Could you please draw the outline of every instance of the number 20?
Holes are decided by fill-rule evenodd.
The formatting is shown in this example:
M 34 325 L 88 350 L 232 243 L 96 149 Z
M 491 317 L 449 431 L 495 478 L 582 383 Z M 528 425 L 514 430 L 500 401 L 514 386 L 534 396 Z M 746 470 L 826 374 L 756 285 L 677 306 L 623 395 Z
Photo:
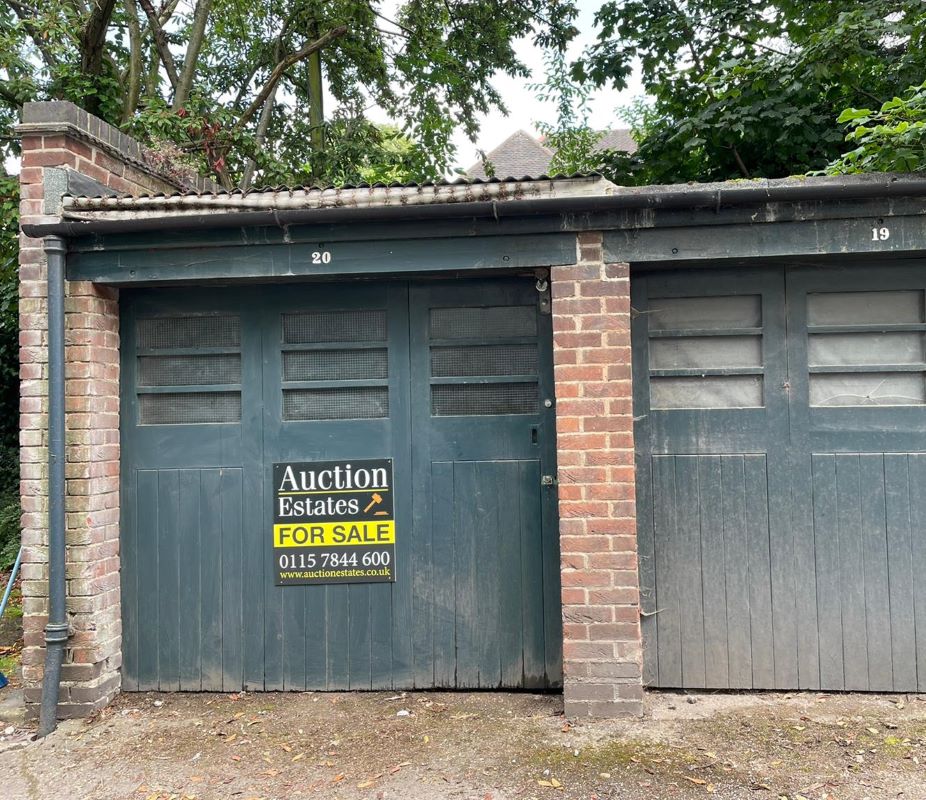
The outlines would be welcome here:
M 872 241 L 887 241 L 890 237 L 890 228 L 886 227 L 874 227 L 871 229 L 872 235 Z
M 331 261 L 331 253 L 328 251 L 316 251 L 312 253 L 312 264 L 329 264 Z

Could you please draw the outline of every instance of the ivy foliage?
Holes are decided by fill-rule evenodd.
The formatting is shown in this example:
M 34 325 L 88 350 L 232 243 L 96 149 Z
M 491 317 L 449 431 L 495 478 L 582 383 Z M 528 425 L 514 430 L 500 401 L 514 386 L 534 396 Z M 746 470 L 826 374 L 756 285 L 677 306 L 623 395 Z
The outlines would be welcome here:
M 596 16 L 596 40 L 571 67 L 574 81 L 625 89 L 633 69 L 638 66 L 648 102 L 633 109 L 632 121 L 639 148 L 636 154 L 609 153 L 599 166 L 619 183 L 662 183 L 784 176 L 822 170 L 848 150 L 844 131 L 836 121 L 843 109 L 879 108 L 921 83 L 926 70 L 926 6 L 918 0 L 657 0 L 611 0 L 601 5 Z M 873 169 L 889 163 L 901 167 L 912 162 L 883 153 L 883 158 L 853 157 L 858 169 Z M 883 148 L 903 144 L 899 138 L 888 139 L 882 132 L 876 146 Z M 848 145 L 862 144 L 854 137 Z M 898 136 L 913 136 L 907 129 Z

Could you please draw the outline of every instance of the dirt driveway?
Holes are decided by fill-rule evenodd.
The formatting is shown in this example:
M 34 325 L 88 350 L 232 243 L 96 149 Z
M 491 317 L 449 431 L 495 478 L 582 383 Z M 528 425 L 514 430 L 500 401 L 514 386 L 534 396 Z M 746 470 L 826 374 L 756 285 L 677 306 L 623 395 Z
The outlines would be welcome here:
M 26 731 L 0 730 L 0 795 L 7 800 L 95 799 L 180 800 L 184 798 L 342 798 L 346 800 L 465 798 L 480 800 L 583 798 L 748 798 L 755 800 L 846 798 L 926 798 L 926 696 L 650 694 L 645 720 L 570 725 L 563 717 L 559 696 L 484 693 L 306 694 L 191 695 L 129 694 L 91 722 L 72 721 L 41 743 L 28 741 Z

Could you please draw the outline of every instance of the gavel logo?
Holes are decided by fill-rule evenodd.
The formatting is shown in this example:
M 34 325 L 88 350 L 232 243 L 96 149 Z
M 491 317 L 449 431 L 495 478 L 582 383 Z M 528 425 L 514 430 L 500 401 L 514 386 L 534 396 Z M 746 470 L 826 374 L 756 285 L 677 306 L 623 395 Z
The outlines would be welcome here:
M 373 493 L 372 498 L 370 502 L 364 509 L 363 513 L 367 513 L 376 505 L 382 503 L 383 497 L 378 493 Z

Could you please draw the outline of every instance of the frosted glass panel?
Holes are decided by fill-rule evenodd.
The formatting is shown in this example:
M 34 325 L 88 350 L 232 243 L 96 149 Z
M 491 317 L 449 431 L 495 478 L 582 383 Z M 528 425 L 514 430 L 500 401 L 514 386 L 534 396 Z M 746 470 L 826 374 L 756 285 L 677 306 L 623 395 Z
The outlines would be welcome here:
M 744 376 L 670 377 L 652 377 L 650 385 L 651 395 L 651 408 L 656 409 L 745 408 L 750 407 L 761 407 L 763 403 L 762 390 L 762 376 Z
M 915 290 L 905 291 L 842 292 L 809 294 L 807 298 L 808 324 L 813 325 L 851 325 L 905 323 L 918 323 L 923 321 L 923 292 Z
M 681 329 L 723 329 L 761 326 L 761 299 L 759 295 L 737 296 L 666 298 L 651 299 L 648 313 L 650 330 Z
M 831 374 L 811 374 L 810 379 L 810 405 L 815 406 L 919 405 L 926 402 L 926 384 L 922 373 L 833 373 Z
M 889 364 L 916 364 L 923 363 L 923 335 L 919 333 L 858 333 L 854 334 L 812 334 L 809 339 L 809 366 L 831 366 L 854 365 L 860 366 Z
M 688 337 L 657 339 L 650 340 L 650 369 L 745 367 L 760 367 L 762 363 L 761 340 L 760 336 Z

